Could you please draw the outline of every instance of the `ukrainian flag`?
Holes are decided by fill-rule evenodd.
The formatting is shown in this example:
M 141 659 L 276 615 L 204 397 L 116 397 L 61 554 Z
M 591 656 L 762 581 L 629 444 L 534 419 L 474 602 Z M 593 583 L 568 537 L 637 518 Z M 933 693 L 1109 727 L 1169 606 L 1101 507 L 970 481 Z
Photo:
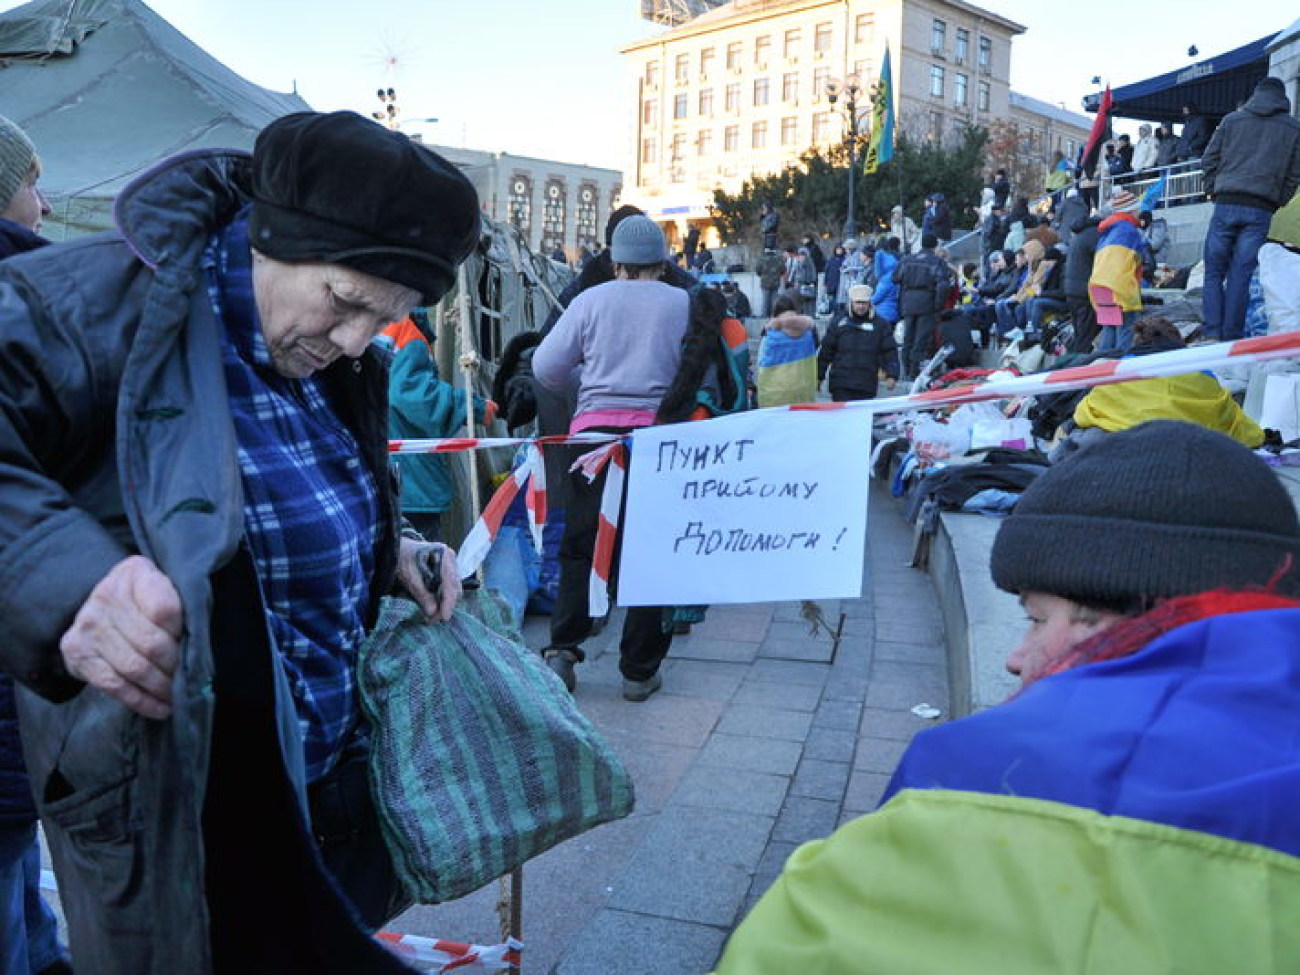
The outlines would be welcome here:
M 784 975 L 788 973 L 961 973 L 965 975 L 1208 975 L 1300 972 L 1300 652 L 1300 609 L 1282 609 L 1214 616 L 1173 629 L 1130 657 L 1087 665 L 1038 681 L 1007 704 L 920 734 L 904 756 L 879 810 L 795 851 L 777 881 L 733 935 L 717 971 L 725 975 Z
M 796 339 L 777 329 L 770 329 L 765 334 L 760 344 L 756 379 L 758 408 L 762 408 L 811 402 L 815 400 L 818 383 L 817 370 L 817 346 L 811 329 Z

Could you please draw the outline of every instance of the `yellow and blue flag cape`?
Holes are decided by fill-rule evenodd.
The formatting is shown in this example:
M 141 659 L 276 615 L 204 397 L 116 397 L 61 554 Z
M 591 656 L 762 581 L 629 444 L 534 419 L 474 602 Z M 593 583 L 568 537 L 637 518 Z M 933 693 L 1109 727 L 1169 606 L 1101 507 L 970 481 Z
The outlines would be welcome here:
M 817 370 L 817 346 L 811 329 L 795 339 L 776 328 L 765 333 L 759 348 L 756 380 L 758 408 L 762 408 L 811 402 L 815 400 L 818 383 Z
M 842 972 L 1059 975 L 1289 973 L 1300 968 L 1300 609 L 1280 609 L 1215 616 L 1172 629 L 1130 657 L 1087 665 L 1041 680 L 1003 706 L 921 733 L 905 753 L 879 810 L 795 851 L 779 878 L 733 935 L 717 971 L 722 975 Z

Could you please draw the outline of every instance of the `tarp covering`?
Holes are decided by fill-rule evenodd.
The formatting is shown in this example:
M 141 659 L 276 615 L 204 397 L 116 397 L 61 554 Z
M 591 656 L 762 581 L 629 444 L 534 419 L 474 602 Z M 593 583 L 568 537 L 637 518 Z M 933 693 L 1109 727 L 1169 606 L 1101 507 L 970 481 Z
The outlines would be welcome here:
M 35 0 L 0 15 L 0 113 L 21 125 L 35 143 L 43 165 L 41 184 L 54 210 L 41 231 L 54 240 L 109 227 L 112 197 L 131 179 L 165 157 L 189 149 L 220 147 L 251 148 L 257 132 L 274 118 L 311 107 L 297 95 L 272 92 L 247 81 L 200 48 L 138 0 Z
M 1181 107 L 1185 104 L 1193 104 L 1200 114 L 1218 119 L 1236 109 L 1250 95 L 1258 81 L 1267 75 L 1269 59 L 1266 49 L 1276 35 L 1271 34 L 1249 44 L 1183 68 L 1113 90 L 1112 116 L 1157 121 L 1181 121 Z M 1084 97 L 1083 104 L 1086 111 L 1097 112 L 1103 93 L 1094 93 Z

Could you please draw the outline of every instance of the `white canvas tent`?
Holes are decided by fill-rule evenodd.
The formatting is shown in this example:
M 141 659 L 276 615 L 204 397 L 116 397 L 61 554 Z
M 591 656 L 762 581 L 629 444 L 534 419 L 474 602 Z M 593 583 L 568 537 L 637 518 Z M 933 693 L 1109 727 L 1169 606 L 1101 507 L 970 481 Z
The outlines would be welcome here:
M 251 148 L 258 131 L 278 116 L 311 108 L 299 96 L 269 91 L 246 80 L 201 49 L 139 0 L 35 0 L 0 15 L 0 113 L 23 126 L 36 145 L 44 166 L 41 184 L 55 209 L 42 231 L 54 240 L 110 227 L 112 198 L 127 182 L 165 157 L 181 151 L 207 147 Z

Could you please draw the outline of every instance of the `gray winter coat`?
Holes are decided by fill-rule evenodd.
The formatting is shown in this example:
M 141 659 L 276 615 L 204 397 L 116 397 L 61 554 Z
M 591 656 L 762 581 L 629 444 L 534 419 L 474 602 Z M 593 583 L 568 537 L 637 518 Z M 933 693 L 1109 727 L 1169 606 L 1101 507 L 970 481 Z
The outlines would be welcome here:
M 207 294 L 200 258 L 210 233 L 229 222 L 248 199 L 249 158 L 240 152 L 213 150 L 170 159 L 122 191 L 114 211 L 119 231 L 22 255 L 0 266 L 0 555 L 0 647 L 4 668 L 20 680 L 20 712 L 29 770 L 55 862 L 77 970 L 95 975 L 152 975 L 212 972 L 209 926 L 213 876 L 223 877 L 252 904 L 278 905 L 223 967 L 251 969 L 258 937 L 295 959 L 271 970 L 406 971 L 361 932 L 346 901 L 323 874 L 304 811 L 301 748 L 292 701 L 267 636 L 264 614 L 243 536 L 242 490 L 220 352 L 220 328 Z M 123 558 L 141 553 L 160 567 L 181 595 L 185 625 L 169 720 L 147 720 L 71 677 L 63 666 L 58 641 L 93 587 Z M 385 448 L 386 376 L 376 351 L 356 361 L 342 360 L 323 375 L 340 417 L 352 427 L 380 484 L 389 483 Z M 393 499 L 381 491 L 382 525 L 375 596 L 389 589 L 395 572 L 396 529 Z M 256 850 L 261 860 L 228 859 L 212 851 Z
M 1202 157 L 1205 189 L 1217 202 L 1251 206 L 1272 211 L 1289 201 L 1300 184 L 1300 121 L 1290 115 L 1290 105 L 1285 94 L 1266 88 L 1256 90 L 1241 109 L 1226 116 L 1213 135 Z

